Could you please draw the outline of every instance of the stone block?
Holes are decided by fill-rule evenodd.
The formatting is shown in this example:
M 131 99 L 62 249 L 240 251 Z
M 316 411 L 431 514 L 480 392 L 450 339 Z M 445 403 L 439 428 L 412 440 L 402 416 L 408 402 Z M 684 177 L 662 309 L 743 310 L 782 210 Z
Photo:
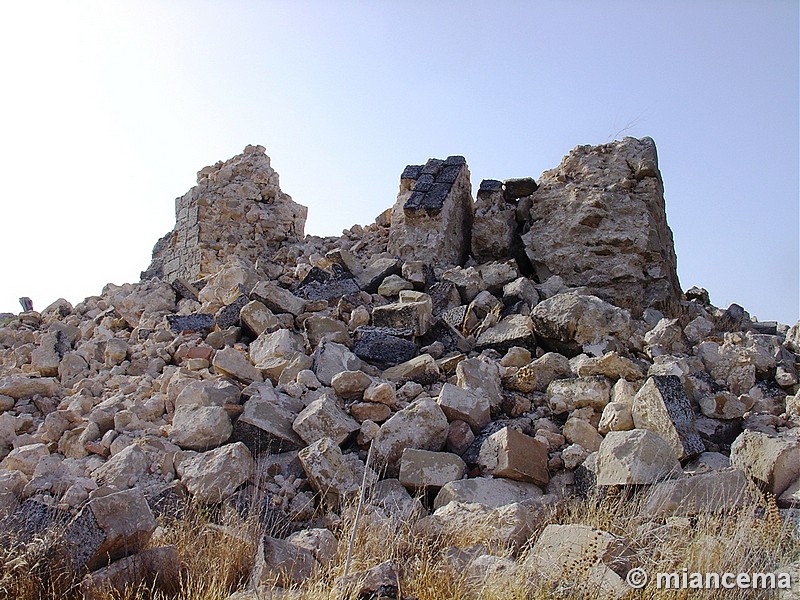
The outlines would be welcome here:
M 175 546 L 163 546 L 145 550 L 114 562 L 85 576 L 81 582 L 80 589 L 83 598 L 89 600 L 105 598 L 112 593 L 124 593 L 126 589 L 131 590 L 138 588 L 157 590 L 168 595 L 177 593 L 180 586 L 180 561 Z
M 357 340 L 354 350 L 356 356 L 368 362 L 384 367 L 394 366 L 412 359 L 418 354 L 418 346 L 413 342 L 389 333 L 390 329 L 373 327 L 373 328 L 360 327 L 357 331 Z
M 672 447 L 659 435 L 648 430 L 635 429 L 631 431 L 611 431 L 604 437 L 596 456 L 596 468 L 597 486 L 619 485 L 642 485 L 651 484 L 681 475 L 680 465 Z
M 800 478 L 800 441 L 795 437 L 785 434 L 775 436 L 760 432 L 748 430 L 739 435 L 731 446 L 731 465 L 740 469 L 764 491 L 778 497 L 796 481 Z
M 229 497 L 252 476 L 256 464 L 247 448 L 241 441 L 208 451 L 189 456 L 178 463 L 176 470 L 187 490 L 197 501 L 207 504 L 216 504 Z
M 548 449 L 545 444 L 514 429 L 505 427 L 487 438 L 481 446 L 478 461 L 483 472 L 498 477 L 533 483 L 542 486 L 546 485 L 549 480 L 548 463 Z
M 408 488 L 416 490 L 432 488 L 438 489 L 449 482 L 461 479 L 465 472 L 466 466 L 463 460 L 456 455 L 448 452 L 436 452 L 411 448 L 406 448 L 401 455 L 399 474 L 399 481 Z
M 246 354 L 231 347 L 226 347 L 215 352 L 212 362 L 213 367 L 221 374 L 240 381 L 246 384 L 263 381 L 262 375 L 253 365 Z
M 415 336 L 422 336 L 428 331 L 432 323 L 432 304 L 428 298 L 427 300 L 415 302 L 399 302 L 375 307 L 372 312 L 372 322 L 374 326 L 398 329 L 407 329 L 412 330 Z
M 262 281 L 255 286 L 250 294 L 250 299 L 260 301 L 272 311 L 276 313 L 289 313 L 296 317 L 302 313 L 306 304 L 305 300 L 296 296 L 288 290 L 268 281 Z
M 434 359 L 429 354 L 423 354 L 398 365 L 385 370 L 382 375 L 385 379 L 399 383 L 404 383 L 408 381 L 414 381 L 423 385 L 432 383 L 438 380 L 440 375 L 439 367 Z
M 309 404 L 295 419 L 292 426 L 295 432 L 307 443 L 311 443 L 323 437 L 331 438 L 338 444 L 345 442 L 352 434 L 360 429 L 359 423 L 344 412 L 338 405 L 334 399 L 327 395 L 323 395 Z
M 756 499 L 749 487 L 746 475 L 739 468 L 722 471 L 697 474 L 689 477 L 661 482 L 654 485 L 649 492 L 642 510 L 643 514 L 655 517 L 674 516 L 687 516 L 728 511 L 743 507 Z
M 293 429 L 293 423 L 297 415 L 269 400 L 253 397 L 244 404 L 244 408 L 242 413 L 235 423 L 232 440 L 243 442 L 252 454 L 259 454 L 263 452 L 277 453 L 300 449 L 305 443 Z
M 491 508 L 496 508 L 514 503 L 529 504 L 535 504 L 539 502 L 543 495 L 542 489 L 533 483 L 497 478 L 479 477 L 475 478 L 452 481 L 444 485 L 436 496 L 434 503 L 434 509 L 438 509 L 450 502 L 471 503 L 478 503 Z
M 299 451 L 298 456 L 311 486 L 321 497 L 326 506 L 333 508 L 339 507 L 345 499 L 355 496 L 359 491 L 364 475 L 365 465 L 354 455 L 344 455 L 336 442 L 329 438 L 322 438 Z M 377 479 L 371 467 L 367 473 L 368 482 L 373 483 Z
M 474 433 L 479 433 L 491 420 L 489 400 L 484 395 L 460 388 L 449 383 L 445 383 L 439 395 L 437 402 L 449 421 L 461 420 L 468 424 Z

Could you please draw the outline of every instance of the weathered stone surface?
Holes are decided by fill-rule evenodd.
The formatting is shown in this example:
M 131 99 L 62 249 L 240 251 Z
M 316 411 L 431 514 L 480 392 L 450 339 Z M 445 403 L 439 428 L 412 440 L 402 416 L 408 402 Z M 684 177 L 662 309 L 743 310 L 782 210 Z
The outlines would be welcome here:
M 536 342 L 531 318 L 526 315 L 510 315 L 492 327 L 481 333 L 476 342 L 476 350 L 480 351 L 488 348 L 492 348 L 500 352 L 504 352 L 515 346 L 535 348 Z
M 255 365 L 259 365 L 271 358 L 282 357 L 288 357 L 297 352 L 302 352 L 304 349 L 303 337 L 287 329 L 280 329 L 272 333 L 263 333 L 249 345 L 249 351 L 250 359 Z
M 398 365 L 385 370 L 382 375 L 385 379 L 399 383 L 403 383 L 409 381 L 413 381 L 423 384 L 429 384 L 439 379 L 440 371 L 436 362 L 429 354 L 423 354 Z
M 703 452 L 705 448 L 696 430 L 694 412 L 679 377 L 674 375 L 650 377 L 637 393 L 633 401 L 632 414 L 635 427 L 654 431 L 669 443 L 678 459 L 688 458 Z
M 405 329 L 412 330 L 414 335 L 421 336 L 428 332 L 432 322 L 432 304 L 430 298 L 425 294 L 425 299 L 420 301 L 391 303 L 387 305 L 375 307 L 372 312 L 372 322 L 374 326 L 396 329 Z
M 47 445 L 42 443 L 34 443 L 14 448 L 0 463 L 0 469 L 4 469 L 10 471 L 19 471 L 32 478 L 39 459 L 50 454 Z
M 486 543 L 493 543 L 517 549 L 526 542 L 539 520 L 541 508 L 514 503 L 495 508 L 475 503 L 464 503 L 453 501 L 439 508 L 431 515 L 420 520 L 414 525 L 413 532 L 434 538 L 444 539 L 469 536 Z
M 739 419 L 743 417 L 748 410 L 752 409 L 755 401 L 751 397 L 746 395 L 738 396 L 723 390 L 700 399 L 699 403 L 702 413 L 708 417 L 722 420 Z
M 412 359 L 418 354 L 418 347 L 414 342 L 389 333 L 395 329 L 361 327 L 357 331 L 357 341 L 354 348 L 354 353 L 360 358 L 374 364 L 385 367 L 394 366 Z
M 274 330 L 278 328 L 279 323 L 273 312 L 259 301 L 255 300 L 244 305 L 240 312 L 240 320 L 243 325 L 255 335 L 259 336 L 265 332 Z
M 539 577 L 545 578 L 550 581 L 567 577 L 574 579 L 585 575 L 589 568 L 599 563 L 605 564 L 613 570 L 626 574 L 632 553 L 629 543 L 624 539 L 602 530 L 585 525 L 575 524 L 564 525 L 552 524 L 546 527 L 534 544 L 525 562 L 525 567 Z
M 600 412 L 610 400 L 611 385 L 605 377 L 599 376 L 581 377 L 575 379 L 558 379 L 551 382 L 547 388 L 547 397 L 549 405 L 554 414 L 560 414 L 584 407 L 592 407 Z
M 105 566 L 108 562 L 134 554 L 144 549 L 156 527 L 156 522 L 141 490 L 132 489 L 97 497 L 85 506 L 70 524 L 64 537 L 66 544 L 64 551 L 72 569 L 76 571 L 85 567 L 92 570 Z
M 461 420 L 467 423 L 474 433 L 479 433 L 491 420 L 489 400 L 482 394 L 473 392 L 453 385 L 449 383 L 445 383 L 439 395 L 437 402 L 449 421 Z
M 542 486 L 546 485 L 549 480 L 548 463 L 548 450 L 546 445 L 539 441 L 509 427 L 505 427 L 487 438 L 481 446 L 478 461 L 483 472 L 498 477 L 533 483 Z
M 611 431 L 626 431 L 634 428 L 633 418 L 630 404 L 623 402 L 612 402 L 608 403 L 603 410 L 598 426 L 598 432 L 604 435 Z
M 231 347 L 227 347 L 215 352 L 212 363 L 215 369 L 223 375 L 240 381 L 246 384 L 263 381 L 262 375 L 253 365 L 246 354 Z
M 465 472 L 466 466 L 463 460 L 456 455 L 448 452 L 435 452 L 410 448 L 405 448 L 401 456 L 399 474 L 399 480 L 406 487 L 417 490 L 432 488 L 440 488 L 449 482 L 461 479 Z
M 659 321 L 654 328 L 647 332 L 644 337 L 644 341 L 647 346 L 646 350 L 649 356 L 654 357 L 665 354 L 681 354 L 687 352 L 686 340 L 684 336 L 682 328 L 678 319 L 670 319 L 664 318 Z
M 534 331 L 541 344 L 554 350 L 573 356 L 596 347 L 603 350 L 609 341 L 616 338 L 627 339 L 630 334 L 631 320 L 629 312 L 612 305 L 594 296 L 567 292 L 550 297 L 536 305 L 531 312 Z
M 334 376 L 343 371 L 356 371 L 361 369 L 362 364 L 361 360 L 344 345 L 328 341 L 324 341 L 319 344 L 313 356 L 313 370 L 319 381 L 325 385 L 330 385 Z
M 256 300 L 262 303 L 275 313 L 288 313 L 297 316 L 303 312 L 306 304 L 305 300 L 296 296 L 288 290 L 268 281 L 258 282 L 250 294 L 251 300 Z
M 7 549 L 30 543 L 40 536 L 44 535 L 49 531 L 57 531 L 69 521 L 71 517 L 69 512 L 47 504 L 39 497 L 34 497 L 25 500 L 15 507 L 8 517 L 0 519 L 0 548 Z
M 103 290 L 104 295 L 108 297 L 111 304 L 117 312 L 131 328 L 136 327 L 143 317 L 157 317 L 161 319 L 165 314 L 175 312 L 176 297 L 174 289 L 165 282 L 154 279 L 138 284 L 124 284 L 120 287 L 109 283 Z
M 788 435 L 773 436 L 755 431 L 744 431 L 734 442 L 731 447 L 731 466 L 743 470 L 751 480 L 764 490 L 778 497 L 793 483 L 800 477 L 800 441 L 795 437 Z
M 571 368 L 568 359 L 559 353 L 549 352 L 527 365 L 522 367 L 513 375 L 506 380 L 506 386 L 510 389 L 526 393 L 535 392 L 544 392 L 555 379 L 569 377 L 571 373 Z
M 452 501 L 464 503 L 478 503 L 493 508 L 515 503 L 528 504 L 536 504 L 541 500 L 543 493 L 540 487 L 532 483 L 499 478 L 480 477 L 476 478 L 452 481 L 443 486 L 436 496 L 433 509 L 437 509 Z
M 576 444 L 591 452 L 597 451 L 603 439 L 596 428 L 590 423 L 582 418 L 570 417 L 566 422 L 563 429 L 563 435 L 567 441 L 572 444 Z
M 236 442 L 219 448 L 184 458 L 177 466 L 177 473 L 189 492 L 196 500 L 208 504 L 218 503 L 229 497 L 244 483 L 250 478 L 255 467 L 255 463 L 248 448 L 242 442 Z
M 681 475 L 680 465 L 671 446 L 657 434 L 647 430 L 637 429 L 630 431 L 613 431 L 608 433 L 601 444 L 596 457 L 596 466 L 597 486 L 617 485 L 635 485 L 650 484 Z
M 538 188 L 538 186 L 534 179 L 530 177 L 523 178 L 513 178 L 504 180 L 503 185 L 504 197 L 508 203 L 521 198 L 533 194 Z
M 165 318 L 167 325 L 173 333 L 210 331 L 214 327 L 215 323 L 214 315 L 209 314 L 200 313 L 188 315 L 167 315 Z
M 690 477 L 660 482 L 653 486 L 648 495 L 643 510 L 644 514 L 655 516 L 675 515 L 684 516 L 733 510 L 755 500 L 744 472 L 738 469 L 698 474 Z
M 298 449 L 303 446 L 304 442 L 293 429 L 293 425 L 296 415 L 273 401 L 254 397 L 245 403 L 243 412 L 235 424 L 232 439 L 244 443 L 251 453 L 256 454 L 267 451 L 271 453 L 285 452 Z
M 99 483 L 121 490 L 135 487 L 144 478 L 151 463 L 143 449 L 136 445 L 131 445 L 116 453 L 108 460 L 94 471 L 93 476 Z
M 333 508 L 338 507 L 345 499 L 353 496 L 359 491 L 364 475 L 365 465 L 354 455 L 344 455 L 336 442 L 329 438 L 321 438 L 300 451 L 298 456 L 310 483 L 316 492 L 320 494 L 325 504 Z M 374 482 L 377 478 L 370 467 L 367 476 L 369 482 Z
M 258 258 L 269 257 L 283 244 L 297 242 L 303 239 L 307 209 L 293 202 L 290 196 L 280 190 L 278 173 L 273 170 L 262 146 L 248 145 L 242 153 L 224 162 L 221 161 L 198 172 L 197 185 L 176 201 L 176 227 L 155 245 L 152 264 L 142 275 L 142 280 L 158 276 L 170 281 L 179 277 L 191 281 L 219 271 L 225 262 L 233 256 L 254 265 Z
M 280 586 L 286 587 L 299 584 L 314 575 L 321 566 L 311 551 L 287 540 L 283 540 L 265 535 L 262 539 L 258 549 L 252 575 L 252 579 L 257 585 Z
M 347 325 L 341 321 L 328 317 L 314 315 L 308 318 L 304 321 L 303 326 L 308 341 L 311 348 L 315 348 L 322 340 L 327 340 L 346 345 L 352 344 L 350 338 Z
M 229 417 L 224 408 L 219 406 L 195 406 L 185 405 L 176 408 L 170 433 L 170 440 L 182 448 L 194 450 L 206 450 L 220 445 L 230 438 L 233 428 Z
M 471 358 L 459 362 L 456 368 L 457 386 L 485 396 L 488 400 L 491 407 L 499 407 L 502 401 L 502 390 L 500 374 L 496 363 L 478 358 Z
M 589 357 L 580 362 L 576 370 L 576 374 L 580 377 L 596 375 L 601 375 L 615 381 L 621 379 L 632 381 L 644 378 L 645 374 L 643 369 L 631 360 L 625 357 L 621 356 L 616 352 L 612 351 L 607 353 L 600 357 Z
M 323 395 L 309 404 L 295 419 L 292 426 L 295 432 L 308 444 L 324 437 L 331 438 L 338 444 L 342 444 L 354 432 L 360 430 L 360 424 L 348 415 L 339 407 L 334 399 L 327 395 Z
M 48 377 L 36 378 L 30 378 L 26 376 L 18 375 L 12 375 L 6 377 L 0 378 L 0 394 L 10 397 L 17 400 L 37 395 L 48 397 L 59 396 L 63 390 L 57 379 Z
M 482 182 L 476 198 L 471 240 L 471 249 L 473 257 L 479 262 L 484 262 L 489 260 L 506 258 L 510 255 L 516 229 L 515 208 L 513 204 L 506 202 L 501 189 L 485 189 Z
M 365 269 L 358 276 L 357 281 L 360 288 L 369 293 L 376 293 L 379 286 L 385 278 L 393 274 L 400 274 L 402 261 L 395 258 L 379 258 L 369 263 Z
M 646 307 L 654 307 L 668 314 L 676 313 L 682 294 L 676 271 L 676 261 L 671 232 L 667 224 L 661 176 L 659 172 L 655 145 L 651 138 L 630 138 L 595 147 L 580 146 L 571 151 L 558 168 L 544 173 L 533 196 L 530 231 L 523 236 L 527 253 L 540 281 L 558 273 L 569 286 L 587 286 L 596 294 L 638 314 Z
M 330 271 L 324 270 L 314 266 L 297 288 L 298 294 L 309 301 L 325 300 L 329 302 L 359 291 L 359 286 L 353 275 L 336 262 L 330 266 Z
M 438 405 L 432 399 L 420 399 L 394 415 L 382 425 L 379 433 L 372 443 L 373 460 L 376 470 L 386 472 L 387 476 L 396 476 L 399 472 L 399 464 L 404 449 L 409 448 L 438 451 L 444 447 L 448 432 L 447 418 Z
M 328 563 L 335 557 L 338 545 L 338 541 L 334 535 L 330 530 L 322 528 L 313 528 L 295 532 L 286 539 L 292 545 L 310 551 L 320 564 L 324 565 Z
M 372 379 L 365 373 L 361 371 L 343 371 L 333 376 L 331 384 L 335 392 L 342 398 L 347 400 L 358 399 L 362 398 L 364 391 L 372 384 Z
M 429 159 L 417 180 L 403 179 L 392 213 L 388 244 L 389 252 L 406 260 L 420 260 L 429 264 L 444 265 L 464 264 L 470 250 L 469 233 L 472 225 L 473 205 L 469 170 L 463 157 L 452 156 L 445 160 Z
M 134 589 L 139 586 L 160 591 L 166 594 L 176 594 L 180 585 L 180 560 L 175 546 L 164 546 L 148 549 L 114 562 L 108 566 L 97 570 L 85 576 L 80 585 L 82 596 L 87 599 L 100 598 L 113 592 L 123 593 L 126 588 Z

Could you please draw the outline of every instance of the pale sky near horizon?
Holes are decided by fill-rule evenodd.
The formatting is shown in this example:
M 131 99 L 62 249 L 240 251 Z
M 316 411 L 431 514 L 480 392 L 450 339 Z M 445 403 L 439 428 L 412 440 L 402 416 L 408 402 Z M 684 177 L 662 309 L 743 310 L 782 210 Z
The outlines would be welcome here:
M 306 233 L 334 236 L 355 223 L 365 224 L 394 202 L 403 166 L 453 154 L 466 156 L 475 188 L 483 178 L 538 177 L 577 145 L 602 143 L 627 135 L 653 137 L 658 147 L 669 222 L 674 235 L 681 286 L 705 286 L 716 306 L 738 303 L 758 318 L 792 324 L 800 318 L 798 172 L 798 4 L 797 0 L 636 2 L 201 2 L 16 2 L 6 7 L 0 29 L 4 89 L 0 114 L 0 204 L 3 256 L 0 266 L 0 312 L 20 312 L 19 296 L 30 296 L 38 310 L 62 296 L 74 303 L 100 292 L 106 283 L 134 282 L 149 263 L 152 244 L 174 226 L 174 199 L 194 185 L 197 170 L 238 153 L 248 144 L 265 145 L 286 193 L 310 209 Z

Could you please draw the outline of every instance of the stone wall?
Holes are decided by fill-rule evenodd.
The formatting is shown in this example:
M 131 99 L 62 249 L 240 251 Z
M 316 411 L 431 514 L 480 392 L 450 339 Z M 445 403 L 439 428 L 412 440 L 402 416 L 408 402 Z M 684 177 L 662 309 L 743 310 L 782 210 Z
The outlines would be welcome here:
M 269 258 L 282 244 L 298 242 L 303 239 L 307 208 L 292 201 L 291 197 L 280 190 L 278 173 L 272 169 L 264 147 L 248 145 L 242 154 L 198 171 L 197 185 L 176 201 L 176 224 L 174 229 L 155 245 L 152 264 L 142 275 L 142 279 L 158 277 L 170 282 L 178 278 L 193 281 L 214 273 L 230 258 L 238 257 L 252 264 L 259 258 Z

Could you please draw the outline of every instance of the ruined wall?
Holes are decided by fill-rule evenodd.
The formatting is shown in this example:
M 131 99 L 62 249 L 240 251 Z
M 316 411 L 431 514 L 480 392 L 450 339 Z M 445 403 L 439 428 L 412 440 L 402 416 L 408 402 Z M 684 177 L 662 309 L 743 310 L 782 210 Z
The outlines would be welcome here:
M 264 147 L 248 145 L 242 153 L 226 161 L 205 168 L 198 172 L 197 185 L 176 201 L 176 224 L 174 230 L 156 244 L 151 265 L 142 275 L 142 279 L 157 277 L 170 281 L 180 278 L 192 281 L 216 272 L 231 257 L 238 257 L 253 264 L 257 259 L 270 256 L 285 242 L 297 242 L 303 239 L 307 208 L 292 201 L 291 197 L 280 190 L 278 173 L 272 169 Z

